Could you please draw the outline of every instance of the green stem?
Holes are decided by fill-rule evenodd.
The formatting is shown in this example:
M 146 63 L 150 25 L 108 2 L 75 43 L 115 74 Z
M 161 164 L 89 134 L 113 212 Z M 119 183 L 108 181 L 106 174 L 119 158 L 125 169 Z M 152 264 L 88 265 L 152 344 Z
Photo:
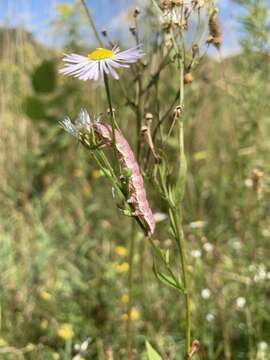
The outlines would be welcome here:
M 186 319 L 186 327 L 185 346 L 186 358 L 189 359 L 191 339 L 191 323 L 190 300 L 190 291 L 188 275 L 186 257 L 185 241 L 184 237 L 182 221 L 182 212 L 180 208 L 180 215 L 176 209 L 174 215 L 177 226 L 178 232 L 178 238 L 177 238 L 182 271 L 183 283 L 185 290 L 185 297 Z M 185 56 L 185 51 L 184 40 L 183 35 L 181 30 L 180 32 L 181 50 L 181 56 L 179 60 L 179 82 L 180 80 L 179 88 L 180 92 L 179 97 L 179 105 L 182 111 L 183 110 L 184 102 L 184 78 Z M 179 125 L 179 145 L 180 161 L 184 161 L 185 152 L 184 145 L 184 133 L 183 118 L 180 114 Z M 182 6 L 181 18 L 183 19 L 183 8 Z M 185 186 L 185 184 L 182 185 Z
M 128 264 L 129 262 L 128 284 L 128 292 L 129 296 L 128 307 L 127 315 L 128 313 L 127 326 L 127 350 L 128 360 L 132 360 L 132 356 L 133 336 L 133 331 L 131 314 L 133 303 L 133 277 L 134 255 L 134 247 L 135 243 L 136 225 L 134 221 L 132 221 L 131 230 L 131 235 L 129 253 Z
M 104 74 L 104 81 L 106 93 L 107 98 L 109 107 L 111 121 L 112 131 L 112 145 L 116 162 L 118 167 L 118 175 L 121 173 L 117 155 L 116 142 L 115 132 L 117 128 L 119 128 L 116 122 L 114 111 L 113 109 L 111 96 L 109 84 L 109 80 L 107 75 L 104 71 L 103 76 Z
M 86 14 L 90 23 L 92 29 L 99 44 L 102 48 L 104 46 L 102 41 L 99 35 L 94 21 L 90 11 L 87 5 L 85 0 L 81 0 L 81 2 L 84 8 Z
M 190 348 L 191 338 L 191 318 L 190 305 L 189 282 L 188 275 L 186 258 L 185 243 L 184 235 L 183 233 L 181 220 L 179 218 L 179 214 L 175 210 L 173 214 L 177 228 L 177 239 L 181 264 L 182 276 L 183 284 L 185 291 L 184 297 L 185 297 L 186 320 L 185 346 L 186 358 L 189 359 Z
M 181 264 L 181 268 L 183 284 L 185 291 L 184 295 L 185 297 L 186 322 L 185 327 L 185 359 L 190 359 L 191 327 L 190 297 L 189 290 L 189 282 L 188 275 L 186 258 L 185 241 L 183 231 L 182 218 L 182 214 L 181 203 L 180 206 L 170 207 L 169 213 L 171 225 L 174 230 L 175 237 L 177 242 Z M 180 29 L 180 49 L 178 46 L 175 39 L 173 31 L 171 32 L 173 41 L 173 45 L 175 50 L 177 54 L 179 73 L 179 106 L 181 111 L 183 110 L 184 100 L 184 77 L 185 55 L 185 51 L 184 40 L 183 35 Z M 179 152 L 180 162 L 183 161 L 185 155 L 184 150 L 184 127 L 182 115 L 180 113 L 180 117 L 178 120 L 179 142 Z M 183 9 L 182 7 L 181 18 L 183 18 Z M 185 187 L 185 184 L 181 185 Z

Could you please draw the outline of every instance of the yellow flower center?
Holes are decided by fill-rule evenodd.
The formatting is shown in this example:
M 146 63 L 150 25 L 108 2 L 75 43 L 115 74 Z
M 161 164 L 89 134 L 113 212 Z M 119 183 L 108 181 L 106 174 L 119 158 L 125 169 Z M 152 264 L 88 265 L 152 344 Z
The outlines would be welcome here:
M 103 48 L 98 48 L 92 52 L 88 54 L 88 58 L 91 60 L 100 60 L 109 59 L 113 58 L 114 54 L 112 50 L 107 49 Z

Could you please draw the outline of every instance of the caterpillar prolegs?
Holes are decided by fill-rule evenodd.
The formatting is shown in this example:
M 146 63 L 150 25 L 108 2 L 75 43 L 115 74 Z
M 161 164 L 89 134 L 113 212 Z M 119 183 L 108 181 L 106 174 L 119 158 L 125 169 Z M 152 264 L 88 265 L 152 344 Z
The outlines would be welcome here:
M 156 222 L 148 202 L 142 176 L 140 172 L 139 166 L 135 158 L 134 154 L 125 138 L 119 130 L 115 130 L 115 146 L 117 151 L 117 155 L 122 172 L 126 170 L 131 174 L 129 178 L 129 196 L 128 201 L 133 211 L 132 215 L 136 217 L 146 230 L 146 233 L 150 235 L 154 233 Z M 89 146 L 91 145 L 91 137 L 93 137 L 93 131 L 97 138 L 97 139 L 100 146 L 112 146 L 113 141 L 112 140 L 113 134 L 111 126 L 109 124 L 98 121 L 91 122 L 89 115 L 85 110 L 82 110 L 79 117 L 74 124 L 67 118 L 60 122 L 61 126 L 72 135 L 79 139 L 84 145 Z

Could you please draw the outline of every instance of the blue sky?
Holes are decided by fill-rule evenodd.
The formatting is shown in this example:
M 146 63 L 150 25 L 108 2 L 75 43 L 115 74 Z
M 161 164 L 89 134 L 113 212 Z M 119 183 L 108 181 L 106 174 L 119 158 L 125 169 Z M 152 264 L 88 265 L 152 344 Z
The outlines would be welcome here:
M 58 3 L 73 3 L 75 0 L 4 0 L 0 0 L 0 20 L 2 24 L 4 22 L 10 25 L 17 25 L 19 24 L 26 27 L 30 30 L 34 32 L 37 37 L 42 41 L 45 37 L 47 42 L 49 42 L 48 33 L 48 25 L 49 21 L 54 15 L 54 11 L 53 4 Z M 86 0 L 91 9 L 99 29 L 101 29 L 109 24 L 117 24 L 117 22 L 121 21 L 121 13 L 126 9 L 135 3 L 135 0 Z M 236 20 L 239 15 L 239 8 L 229 0 L 220 0 L 219 4 L 223 30 L 225 37 L 224 55 L 239 51 L 239 27 Z

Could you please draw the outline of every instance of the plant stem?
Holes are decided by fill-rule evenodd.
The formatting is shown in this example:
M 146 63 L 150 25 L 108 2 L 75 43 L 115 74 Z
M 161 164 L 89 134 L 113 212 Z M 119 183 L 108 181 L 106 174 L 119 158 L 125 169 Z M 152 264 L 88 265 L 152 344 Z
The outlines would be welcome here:
M 109 84 L 109 80 L 107 75 L 104 71 L 103 76 L 104 74 L 104 81 L 106 93 L 107 98 L 109 107 L 111 121 L 112 131 L 112 145 L 116 162 L 118 167 L 118 176 L 120 173 L 120 168 L 117 155 L 116 142 L 115 132 L 118 127 L 117 123 L 116 122 L 114 111 L 113 109 L 111 96 Z
M 185 298 L 186 320 L 186 328 L 185 345 L 186 359 L 189 359 L 191 339 L 191 323 L 190 300 L 190 293 L 186 258 L 185 241 L 183 230 L 182 219 L 182 214 L 181 203 L 180 206 L 180 211 L 175 213 L 175 221 L 177 225 L 178 233 L 178 241 L 179 253 L 181 261 L 183 283 L 185 290 Z M 179 82 L 180 80 L 179 88 L 180 92 L 179 97 L 179 105 L 182 112 L 184 103 L 184 78 L 185 56 L 185 48 L 183 35 L 181 30 L 180 32 L 181 50 L 181 56 L 179 60 Z M 184 127 L 182 114 L 180 114 L 179 125 L 179 148 L 180 162 L 185 161 L 184 136 Z M 181 17 L 181 21 L 183 18 L 183 8 L 182 6 Z M 185 184 L 182 185 L 185 186 Z
M 190 359 L 191 328 L 190 296 L 189 291 L 189 283 L 187 267 L 186 256 L 184 233 L 183 232 L 181 202 L 180 205 L 176 204 L 176 206 L 170 207 L 169 213 L 171 225 L 174 230 L 175 237 L 177 242 L 181 264 L 182 279 L 184 288 L 185 306 L 185 345 L 185 358 Z M 174 49 L 177 55 L 179 74 L 179 102 L 180 114 L 178 120 L 178 132 L 179 136 L 178 140 L 179 152 L 179 157 L 180 163 L 185 160 L 184 143 L 184 127 L 182 114 L 184 103 L 184 79 L 185 57 L 185 46 L 182 31 L 180 28 L 180 49 L 178 46 L 173 31 L 171 31 Z M 181 21 L 183 18 L 183 6 L 181 12 Z M 185 183 L 181 184 L 184 188 Z M 183 174 L 179 174 L 178 176 L 183 176 Z
M 131 315 L 132 308 L 133 302 L 133 276 L 134 254 L 134 247 L 135 243 L 136 225 L 134 221 L 132 221 L 131 230 L 130 246 L 129 251 L 129 256 L 128 261 L 129 265 L 128 282 L 128 292 L 129 296 L 128 307 L 127 315 L 128 313 L 127 326 L 127 350 L 128 360 L 132 360 L 132 356 L 133 336 L 133 331 Z
M 179 220 L 179 215 L 176 209 L 173 215 L 177 230 L 177 239 L 179 251 L 181 262 L 182 278 L 185 291 L 184 295 L 185 299 L 186 321 L 185 345 L 186 359 L 189 359 L 190 348 L 191 338 L 191 321 L 190 304 L 189 283 L 187 267 L 185 247 L 185 241 L 183 232 L 182 227 L 182 222 L 180 218 Z
M 81 0 L 81 2 L 83 6 L 89 21 L 92 29 L 98 42 L 101 47 L 103 47 L 103 43 L 99 35 L 94 21 L 90 11 L 87 5 L 85 0 Z

